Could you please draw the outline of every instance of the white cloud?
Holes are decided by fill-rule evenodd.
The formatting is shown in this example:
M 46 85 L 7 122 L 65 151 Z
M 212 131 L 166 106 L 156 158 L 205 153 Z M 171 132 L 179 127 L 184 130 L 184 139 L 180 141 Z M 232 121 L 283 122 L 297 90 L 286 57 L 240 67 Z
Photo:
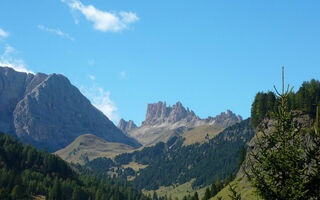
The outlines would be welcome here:
M 118 14 L 121 16 L 123 22 L 130 24 L 128 23 L 133 23 L 139 20 L 139 18 L 135 15 L 137 14 L 130 12 L 126 12 L 122 11 Z
M 9 36 L 9 32 L 7 32 L 0 28 L 0 37 L 8 37 Z
M 38 28 L 41 30 L 48 32 L 53 33 L 61 37 L 69 39 L 73 41 L 75 39 L 72 37 L 68 34 L 63 32 L 59 29 L 54 29 L 46 27 L 42 25 L 38 25 Z
M 85 16 L 87 20 L 88 20 L 94 23 L 93 24 L 94 29 L 105 32 L 109 31 L 110 32 L 117 32 L 128 28 L 128 25 L 135 22 L 139 20 L 139 19 L 136 14 L 137 13 L 121 11 L 119 13 L 102 11 L 96 8 L 92 5 L 84 5 L 78 0 L 61 0 L 62 2 L 67 3 L 70 8 L 74 11 L 79 11 Z
M 22 72 L 30 73 L 34 74 L 34 72 L 30 70 L 28 70 L 23 60 L 22 59 L 18 59 L 14 57 L 14 54 L 16 54 L 16 50 L 11 46 L 10 45 L 6 45 L 4 49 L 3 55 L 2 53 L 0 56 L 0 66 L 5 67 L 10 67 L 17 71 Z
M 123 79 L 126 78 L 126 72 L 125 71 L 121 71 L 120 73 L 120 77 Z
M 106 115 L 109 119 L 115 123 L 117 123 L 118 122 L 120 118 L 118 112 L 117 113 L 118 110 L 115 104 L 110 98 L 110 93 L 109 91 L 105 91 L 102 87 L 99 87 L 95 85 L 96 86 L 94 86 L 88 90 L 84 87 L 80 87 L 81 92 L 89 99 L 90 99 L 92 104 L 98 109 Z
M 95 80 L 95 76 L 91 75 L 89 75 L 89 77 L 91 80 Z

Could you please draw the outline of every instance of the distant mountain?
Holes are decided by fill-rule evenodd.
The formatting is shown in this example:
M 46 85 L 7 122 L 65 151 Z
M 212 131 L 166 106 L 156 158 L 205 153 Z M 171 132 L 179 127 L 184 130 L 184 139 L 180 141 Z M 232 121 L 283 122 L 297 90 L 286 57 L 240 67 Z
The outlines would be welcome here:
M 69 162 L 84 164 L 89 161 L 98 157 L 109 157 L 118 154 L 134 150 L 134 148 L 128 145 L 119 143 L 114 143 L 108 142 L 94 135 L 90 134 L 85 134 L 76 138 L 71 144 L 64 148 L 54 153 L 59 156 L 63 159 Z
M 125 133 L 134 129 L 138 127 L 137 126 L 132 120 L 126 121 L 124 119 L 120 119 L 120 120 L 117 127 Z
M 196 116 L 194 112 L 184 108 L 181 103 L 182 102 L 177 102 L 176 104 L 171 107 L 167 107 L 165 102 L 157 102 L 159 103 L 149 104 L 148 103 L 146 117 L 145 121 L 142 122 L 142 126 L 151 126 L 165 123 L 169 124 L 173 124 L 177 122 L 182 122 L 180 121 L 189 122 L 199 120 L 199 117 Z
M 146 117 L 141 126 L 136 128 L 130 129 L 126 131 L 128 135 L 138 140 L 141 144 L 146 145 L 154 144 L 161 141 L 166 141 L 175 134 L 173 130 L 174 130 L 180 127 L 193 128 L 198 127 L 204 125 L 210 125 L 219 128 L 225 128 L 236 123 L 241 121 L 242 117 L 228 110 L 226 113 L 222 113 L 214 117 L 209 117 L 205 119 L 200 119 L 193 111 L 188 108 L 183 107 L 182 103 L 178 102 L 171 107 L 166 105 L 166 102 L 160 102 L 152 104 L 148 104 L 147 109 Z M 124 126 L 119 123 L 118 127 Z
M 128 137 L 109 120 L 102 112 L 95 108 L 85 96 L 74 86 L 70 82 L 67 78 L 60 74 L 54 74 L 48 75 L 41 73 L 35 74 L 17 72 L 11 68 L 5 67 L 0 67 L 0 130 L 11 133 L 24 143 L 30 143 L 38 148 L 47 148 L 50 152 L 55 151 L 64 147 L 71 143 L 77 137 L 83 134 L 90 133 L 110 142 L 115 142 L 124 143 L 136 147 L 141 145 L 133 139 Z

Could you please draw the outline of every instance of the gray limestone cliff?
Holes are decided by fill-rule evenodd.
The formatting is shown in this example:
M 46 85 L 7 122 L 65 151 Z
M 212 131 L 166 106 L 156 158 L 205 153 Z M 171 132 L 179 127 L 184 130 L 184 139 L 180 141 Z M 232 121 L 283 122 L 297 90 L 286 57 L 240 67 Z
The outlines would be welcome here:
M 164 123 L 175 123 L 184 120 L 187 122 L 199 119 L 195 114 L 193 111 L 189 111 L 189 109 L 185 109 L 182 105 L 181 102 L 177 102 L 175 105 L 167 107 L 165 102 L 157 102 L 159 103 L 149 104 L 148 103 L 146 117 L 145 121 L 142 122 L 142 126 L 153 125 Z
M 15 71 L 11 68 L 5 67 L 0 67 L 0 130 L 4 132 L 9 132 L 16 136 L 19 140 L 25 143 L 29 143 L 39 148 L 46 148 L 50 151 L 55 151 L 64 147 L 71 143 L 74 139 L 83 134 L 93 134 L 107 141 L 123 143 L 136 147 L 141 145 L 133 139 L 128 137 L 109 120 L 103 113 L 93 106 L 87 98 L 74 86 L 70 82 L 67 78 L 59 74 L 54 74 L 48 75 L 41 73 L 35 75 Z
M 159 101 L 158 103 L 148 104 L 147 107 L 146 117 L 141 126 L 137 128 L 127 131 L 128 135 L 138 140 L 141 144 L 145 145 L 149 145 L 169 138 L 174 132 L 173 130 L 182 127 L 193 128 L 204 125 L 209 125 L 221 128 L 225 128 L 238 122 L 242 121 L 242 117 L 233 113 L 228 109 L 226 113 L 222 112 L 221 114 L 214 117 L 209 117 L 205 119 L 202 119 L 196 115 L 193 111 L 188 108 L 184 107 L 181 102 L 178 102 L 172 106 L 167 106 L 166 102 Z
M 126 121 L 123 119 L 122 118 L 119 122 L 117 127 L 125 133 L 134 129 L 138 127 L 136 125 L 132 120 Z

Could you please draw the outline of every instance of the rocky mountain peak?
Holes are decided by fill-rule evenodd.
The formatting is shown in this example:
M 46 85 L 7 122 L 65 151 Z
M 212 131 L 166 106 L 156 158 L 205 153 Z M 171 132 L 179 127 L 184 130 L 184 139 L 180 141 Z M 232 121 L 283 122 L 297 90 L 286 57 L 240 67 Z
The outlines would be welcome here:
M 159 101 L 158 103 L 148 104 L 147 109 L 146 117 L 145 121 L 142 122 L 142 126 L 148 125 L 152 125 L 164 123 L 174 123 L 179 121 L 185 119 L 189 121 L 197 117 L 194 113 L 194 112 L 184 108 L 181 102 L 178 101 L 178 102 L 171 107 L 171 106 L 167 107 L 165 102 L 163 102 Z
M 122 118 L 119 122 L 117 127 L 125 133 L 126 133 L 138 127 L 136 125 L 132 120 L 126 121 L 123 119 Z
M 167 106 L 166 102 L 159 101 L 158 103 L 148 104 L 147 107 L 146 119 L 143 121 L 141 126 L 126 132 L 130 136 L 138 140 L 142 145 L 148 145 L 156 143 L 160 141 L 165 141 L 174 135 L 179 133 L 172 131 L 183 127 L 188 128 L 193 128 L 205 125 L 209 125 L 218 128 L 225 128 L 238 122 L 242 120 L 241 116 L 235 114 L 229 110 L 220 114 L 215 117 L 209 117 L 205 119 L 202 119 L 196 115 L 193 111 L 188 108 L 185 108 L 179 100 L 176 104 L 171 106 Z M 124 126 L 122 121 L 117 127 Z
M 77 137 L 83 134 L 90 133 L 110 142 L 116 142 L 128 144 L 134 147 L 140 146 L 138 142 L 133 139 L 128 137 L 111 122 L 103 113 L 93 106 L 87 98 L 74 86 L 70 82 L 66 77 L 60 74 L 55 74 L 47 75 L 42 73 L 34 74 L 19 72 L 7 67 L 0 67 L 0 131 L 9 132 L 13 134 L 24 143 L 29 143 L 39 148 L 46 148 L 50 151 L 55 151 L 71 143 Z
M 223 127 L 227 127 L 237 122 L 238 122 L 242 121 L 242 117 L 240 115 L 236 115 L 236 114 L 229 110 L 226 111 L 228 112 L 222 112 L 221 114 L 214 117 L 209 117 L 205 120 L 207 121 L 211 124 L 215 124 Z

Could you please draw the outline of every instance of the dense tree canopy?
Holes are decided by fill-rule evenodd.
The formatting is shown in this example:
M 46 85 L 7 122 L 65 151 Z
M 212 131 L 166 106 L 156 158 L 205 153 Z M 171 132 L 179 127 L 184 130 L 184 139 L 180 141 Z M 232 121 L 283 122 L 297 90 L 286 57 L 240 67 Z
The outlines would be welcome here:
M 182 184 L 194 179 L 193 186 L 197 187 L 209 185 L 218 177 L 224 179 L 232 173 L 235 174 L 238 169 L 239 161 L 239 154 L 241 150 L 243 160 L 246 143 L 250 141 L 253 136 L 253 131 L 250 122 L 250 118 L 227 128 L 215 137 L 202 144 L 197 143 L 192 145 L 184 146 L 182 137 L 173 137 L 166 143 L 161 142 L 152 147 L 146 147 L 141 150 L 128 153 L 121 154 L 115 157 L 114 162 L 110 159 L 106 158 L 98 158 L 87 163 L 86 166 L 91 168 L 100 172 L 113 171 L 125 178 L 129 176 L 136 176 L 132 183 L 138 189 L 143 189 L 153 190 L 163 186 L 169 186 L 175 184 Z M 134 162 L 144 165 L 148 165 L 147 167 L 136 172 L 130 168 L 124 169 L 120 166 L 128 164 Z
M 301 110 L 305 112 L 310 114 L 315 117 L 316 104 L 320 103 L 320 81 L 313 79 L 309 82 L 304 82 L 296 93 L 290 93 L 287 98 L 287 110 Z M 278 101 L 278 97 L 272 92 L 263 93 L 265 92 L 260 92 L 256 94 L 256 95 L 251 107 L 251 120 L 253 128 L 257 127 L 260 122 L 268 115 L 277 110 L 278 106 L 279 106 Z
M 147 199 L 147 198 L 127 185 L 126 182 L 108 178 L 103 175 L 94 173 L 79 166 L 74 166 L 75 171 L 64 161 L 58 157 L 44 151 L 40 151 L 29 145 L 24 145 L 17 141 L 11 135 L 6 135 L 0 132 L 0 199 L 6 200 L 29 199 L 35 195 L 41 195 L 50 200 L 69 199 L 85 200 L 102 199 Z
M 318 121 L 319 121 L 317 105 L 313 104 L 319 94 L 319 82 L 313 80 L 309 83 L 304 83 L 295 96 L 289 91 L 278 94 L 277 102 L 278 109 L 270 113 L 272 123 L 264 123 L 257 126 L 261 134 L 255 138 L 255 145 L 248 157 L 247 167 L 244 171 L 252 184 L 257 190 L 258 194 L 264 199 L 269 200 L 287 200 L 285 199 L 300 200 L 319 199 L 320 181 L 319 173 L 320 147 L 320 135 L 318 131 Z M 315 115 L 316 122 L 313 130 L 303 124 L 303 121 L 296 119 L 304 117 L 295 113 L 291 109 L 299 109 Z

